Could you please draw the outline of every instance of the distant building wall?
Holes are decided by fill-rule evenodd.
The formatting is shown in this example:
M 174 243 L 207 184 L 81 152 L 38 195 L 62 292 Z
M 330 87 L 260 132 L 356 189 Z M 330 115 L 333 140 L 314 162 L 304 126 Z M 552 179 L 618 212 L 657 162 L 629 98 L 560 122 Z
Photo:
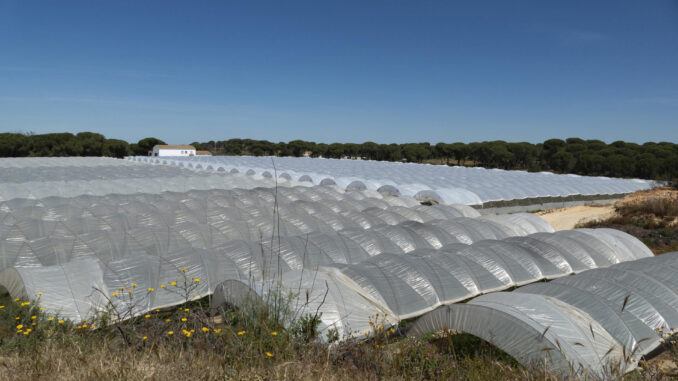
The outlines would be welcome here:
M 152 156 L 196 156 L 196 149 L 191 146 L 179 146 L 157 145 L 153 147 Z

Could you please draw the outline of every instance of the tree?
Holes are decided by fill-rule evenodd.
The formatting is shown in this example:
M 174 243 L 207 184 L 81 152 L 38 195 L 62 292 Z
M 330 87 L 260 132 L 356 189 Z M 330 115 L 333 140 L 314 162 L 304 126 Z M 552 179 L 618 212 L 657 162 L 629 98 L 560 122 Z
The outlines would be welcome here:
M 103 156 L 121 158 L 130 154 L 130 150 L 127 142 L 122 140 L 112 139 L 107 139 L 103 145 L 102 152 Z
M 27 156 L 30 151 L 30 141 L 29 137 L 22 134 L 16 133 L 0 133 L 0 157 L 20 157 Z
M 552 156 L 559 152 L 563 148 L 564 148 L 566 143 L 560 139 L 548 139 L 543 144 L 541 158 L 542 163 L 546 163 L 553 168 L 550 163 Z
M 565 150 L 561 150 L 552 155 L 548 165 L 554 170 L 562 173 L 566 173 L 571 171 L 574 167 L 575 163 L 575 159 L 573 155 Z
M 360 153 L 361 157 L 371 160 L 376 160 L 378 157 L 379 147 L 376 143 L 368 141 L 360 145 Z
M 308 150 L 309 150 L 311 143 L 300 140 L 294 140 L 292 141 L 291 141 L 287 144 L 289 152 L 293 155 L 291 156 L 299 157 L 303 156 L 304 153 Z
M 537 150 L 535 146 L 529 143 L 525 142 L 521 142 L 517 143 L 509 143 L 508 145 L 509 151 L 513 153 L 516 165 L 520 168 L 524 169 L 528 169 L 532 163 L 536 160 L 537 156 Z
M 457 165 L 461 165 L 462 160 L 465 163 L 467 157 L 470 151 L 469 146 L 463 143 L 455 143 L 451 144 L 449 149 L 457 162 Z
M 138 141 L 135 147 L 136 151 L 132 154 L 139 156 L 147 156 L 149 151 L 152 151 L 155 145 L 163 145 L 167 144 L 163 141 L 153 137 L 148 137 Z M 104 156 L 108 156 L 105 153 Z
M 635 172 L 635 176 L 639 178 L 652 179 L 657 178 L 659 173 L 660 163 L 655 156 L 649 153 L 643 153 L 636 158 Z
M 80 142 L 81 155 L 86 156 L 102 156 L 102 151 L 104 143 L 106 139 L 103 135 L 97 133 L 87 132 L 81 132 L 76 135 L 76 140 Z
M 333 143 L 328 146 L 326 154 L 328 158 L 342 158 L 344 155 L 344 148 L 342 144 L 340 143 Z
M 431 153 L 427 146 L 429 144 L 423 143 L 411 143 L 402 145 L 402 153 L 405 158 L 410 162 L 421 162 L 426 159 L 430 157 Z

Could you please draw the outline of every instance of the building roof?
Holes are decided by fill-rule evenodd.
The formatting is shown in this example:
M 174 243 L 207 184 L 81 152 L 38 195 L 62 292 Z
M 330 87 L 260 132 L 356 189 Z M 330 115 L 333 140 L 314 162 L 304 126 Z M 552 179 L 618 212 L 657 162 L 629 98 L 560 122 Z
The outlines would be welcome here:
M 190 145 L 158 145 L 154 146 L 157 147 L 159 149 L 190 149 L 195 150 L 195 147 L 194 147 Z
M 211 156 L 213 154 L 209 151 L 205 150 L 197 150 L 196 153 L 196 155 L 207 155 Z

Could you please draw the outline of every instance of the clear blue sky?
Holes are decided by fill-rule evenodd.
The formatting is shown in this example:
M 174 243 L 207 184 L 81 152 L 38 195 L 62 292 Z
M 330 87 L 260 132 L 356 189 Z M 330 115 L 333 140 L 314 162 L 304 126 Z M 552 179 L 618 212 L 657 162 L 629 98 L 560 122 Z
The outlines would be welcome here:
M 328 142 L 482 141 L 496 139 L 537 142 L 549 138 L 583 137 L 608 141 L 678 141 L 678 2 L 674 1 L 438 1 L 180 1 L 52 1 L 0 0 L 0 131 L 21 132 L 93 131 L 132 142 L 151 135 L 172 143 L 239 138 L 267 139 L 273 141 L 300 139 Z

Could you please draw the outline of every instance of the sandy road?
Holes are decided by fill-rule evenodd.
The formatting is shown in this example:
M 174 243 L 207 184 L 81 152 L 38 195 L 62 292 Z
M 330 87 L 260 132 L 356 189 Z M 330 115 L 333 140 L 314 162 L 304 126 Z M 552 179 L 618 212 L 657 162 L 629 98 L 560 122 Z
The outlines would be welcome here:
M 597 219 L 603 219 L 612 216 L 614 213 L 614 208 L 611 204 L 606 206 L 576 206 L 568 208 L 551 210 L 535 213 L 547 221 L 556 231 L 572 229 L 578 224 Z

